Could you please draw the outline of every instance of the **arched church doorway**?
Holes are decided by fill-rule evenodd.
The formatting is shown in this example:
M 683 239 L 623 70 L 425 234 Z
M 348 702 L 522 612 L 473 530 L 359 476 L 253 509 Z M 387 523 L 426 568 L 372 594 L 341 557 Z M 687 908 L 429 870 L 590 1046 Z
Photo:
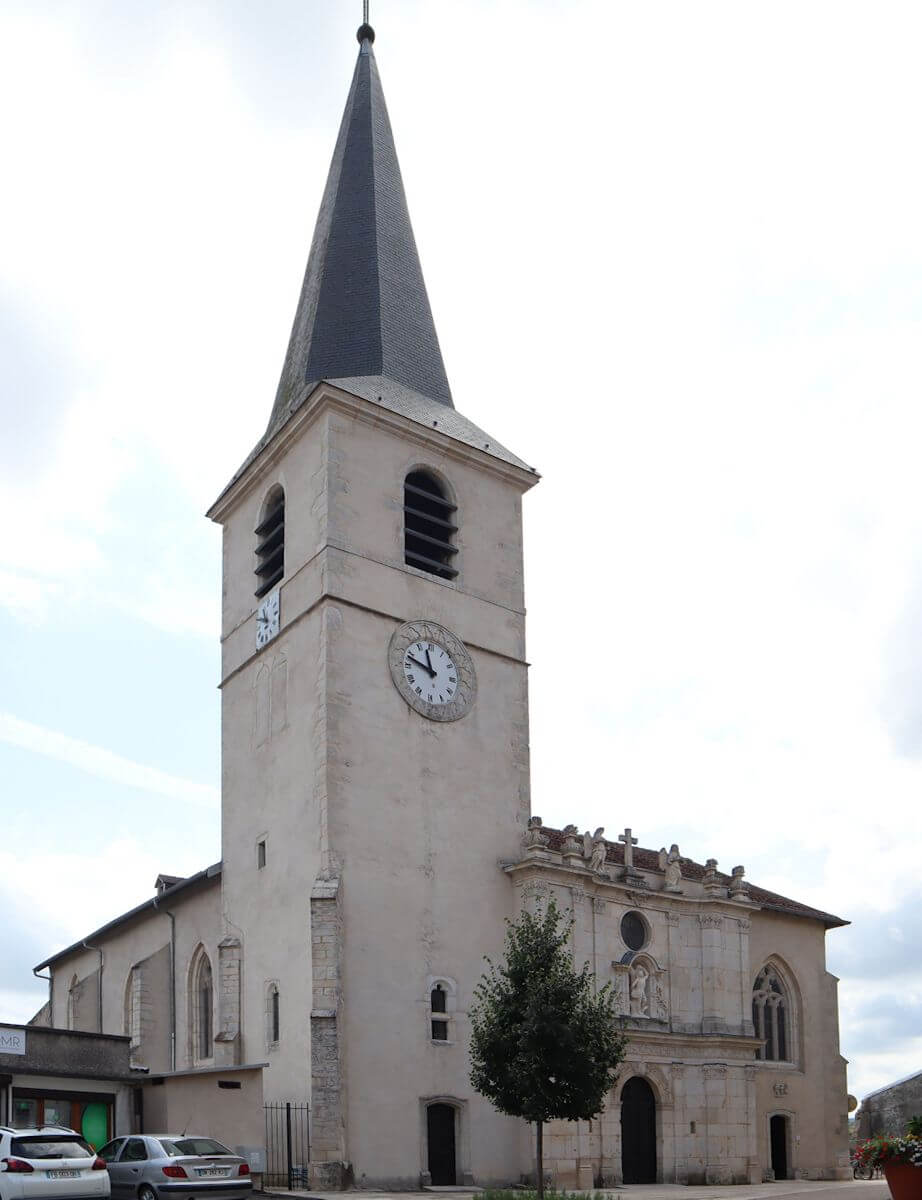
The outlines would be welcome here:
M 656 1105 L 654 1093 L 648 1082 L 640 1077 L 631 1077 L 624 1086 L 621 1097 L 622 1177 L 624 1184 L 656 1183 Z
M 427 1135 L 428 1169 L 432 1186 L 452 1186 L 457 1183 L 456 1168 L 455 1128 L 456 1118 L 455 1110 L 450 1104 L 436 1103 L 427 1107 Z
M 787 1130 L 788 1120 L 784 1115 L 776 1114 L 770 1118 L 770 1137 L 771 1165 L 775 1180 L 786 1180 L 788 1176 L 787 1147 Z

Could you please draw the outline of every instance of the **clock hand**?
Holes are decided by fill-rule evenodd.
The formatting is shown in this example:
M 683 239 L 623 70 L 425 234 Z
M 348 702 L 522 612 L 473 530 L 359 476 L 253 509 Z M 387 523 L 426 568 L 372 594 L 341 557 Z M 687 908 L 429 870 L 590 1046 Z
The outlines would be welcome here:
M 436 671 L 411 655 L 407 655 L 408 659 L 423 670 L 427 671 L 431 678 L 436 677 Z
M 435 677 L 436 671 L 432 667 L 430 653 L 428 647 L 425 651 L 428 667 L 431 677 Z

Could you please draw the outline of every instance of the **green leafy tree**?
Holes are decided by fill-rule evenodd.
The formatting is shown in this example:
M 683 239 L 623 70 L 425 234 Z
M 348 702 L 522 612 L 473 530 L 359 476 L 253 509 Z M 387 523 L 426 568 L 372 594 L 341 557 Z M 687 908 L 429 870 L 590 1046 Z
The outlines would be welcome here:
M 564 921 L 553 900 L 535 916 L 525 911 L 516 921 L 507 922 L 505 960 L 500 966 L 487 959 L 489 969 L 476 987 L 470 1017 L 472 1030 L 470 1049 L 472 1086 L 501 1112 L 535 1123 L 538 1198 L 544 1195 L 543 1150 L 543 1123 L 553 1119 L 589 1120 L 601 1111 L 625 1052 L 626 1038 L 619 1032 L 610 984 L 595 992 L 595 978 L 586 963 L 580 971 L 574 970 L 568 946 L 570 922 Z

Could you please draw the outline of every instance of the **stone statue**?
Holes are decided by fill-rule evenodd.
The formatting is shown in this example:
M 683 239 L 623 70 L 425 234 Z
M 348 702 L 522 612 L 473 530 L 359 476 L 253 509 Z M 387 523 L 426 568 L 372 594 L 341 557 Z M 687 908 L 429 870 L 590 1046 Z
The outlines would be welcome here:
M 647 988 L 648 972 L 642 964 L 636 964 L 630 968 L 630 1013 L 634 1016 L 645 1016 L 649 1013 L 647 994 Z
M 672 844 L 668 854 L 663 846 L 659 853 L 659 861 L 660 869 L 664 871 L 665 877 L 664 890 L 671 892 L 680 892 L 682 875 L 681 865 L 684 860 L 681 856 L 677 844 Z
M 604 832 L 604 827 L 598 827 L 591 839 L 591 846 L 590 869 L 598 873 L 604 873 L 607 854 L 607 844 L 602 836 Z

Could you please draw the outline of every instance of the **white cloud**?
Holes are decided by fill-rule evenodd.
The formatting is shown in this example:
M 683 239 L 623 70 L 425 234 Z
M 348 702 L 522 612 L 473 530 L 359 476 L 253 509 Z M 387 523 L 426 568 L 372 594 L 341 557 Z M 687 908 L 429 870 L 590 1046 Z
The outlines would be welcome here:
M 107 780 L 175 800 L 215 810 L 220 806 L 220 793 L 215 787 L 190 781 L 130 760 L 76 738 L 22 720 L 8 713 L 0 712 L 0 742 L 29 750 Z

